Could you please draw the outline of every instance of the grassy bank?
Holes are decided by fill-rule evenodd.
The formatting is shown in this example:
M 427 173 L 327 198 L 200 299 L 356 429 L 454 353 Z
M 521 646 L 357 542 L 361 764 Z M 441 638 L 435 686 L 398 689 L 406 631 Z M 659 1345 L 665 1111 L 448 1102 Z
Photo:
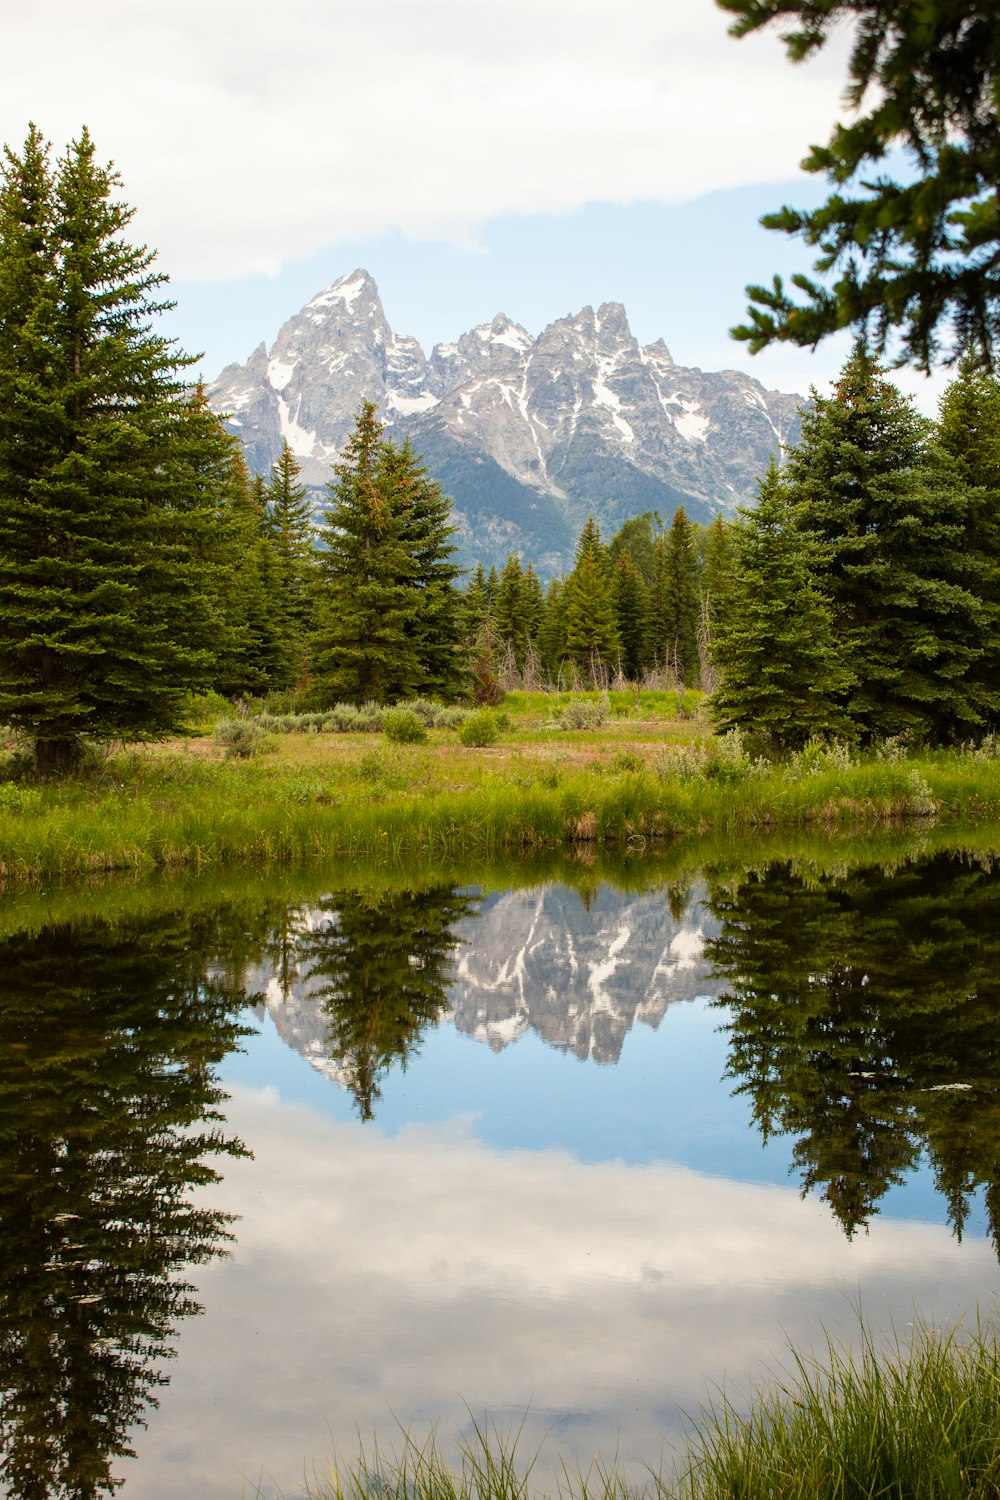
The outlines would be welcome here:
M 991 743 L 985 750 L 905 754 L 897 747 L 864 757 L 815 747 L 776 764 L 749 755 L 737 738 L 715 739 L 693 709 L 664 693 L 660 712 L 638 702 L 627 714 L 605 711 L 601 724 L 568 727 L 554 702 L 509 704 L 493 745 L 463 745 L 454 728 L 430 728 L 420 743 L 392 743 L 383 732 L 325 733 L 302 727 L 259 735 L 249 758 L 227 755 L 222 742 L 207 737 L 113 753 L 86 773 L 55 785 L 0 780 L 0 877 L 17 879 L 100 871 L 214 867 L 235 863 L 394 857 L 484 858 L 543 849 L 643 849 L 660 840 L 710 833 L 756 836 L 770 829 L 861 829 L 908 819 L 974 821 L 1000 815 L 1000 762 Z
M 560 1479 L 546 1486 L 532 1479 L 541 1454 L 519 1453 L 517 1439 L 479 1426 L 451 1464 L 443 1458 L 433 1439 L 421 1444 L 405 1434 L 389 1452 L 375 1450 L 350 1461 L 336 1460 L 306 1488 L 313 1500 L 526 1500 L 543 1494 L 568 1500 L 780 1500 L 935 1500 L 995 1497 L 1000 1491 L 1000 1348 L 995 1331 L 979 1328 L 969 1335 L 918 1329 L 910 1340 L 879 1349 L 865 1332 L 858 1352 L 847 1352 L 830 1342 L 822 1358 L 793 1357 L 793 1370 L 754 1392 L 746 1412 L 723 1400 L 704 1411 L 692 1442 L 668 1475 L 663 1466 L 639 1482 L 596 1460 L 586 1473 L 562 1464 Z

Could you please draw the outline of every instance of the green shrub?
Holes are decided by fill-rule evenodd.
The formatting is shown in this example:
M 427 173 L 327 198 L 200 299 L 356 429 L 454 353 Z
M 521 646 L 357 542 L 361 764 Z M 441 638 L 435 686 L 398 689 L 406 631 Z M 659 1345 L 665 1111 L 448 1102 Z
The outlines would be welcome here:
M 267 737 L 258 720 L 246 718 L 224 720 L 216 725 L 214 735 L 215 741 L 223 747 L 227 758 L 247 759 L 260 754 L 267 747 Z
M 0 782 L 0 812 L 31 812 L 40 808 L 42 801 L 42 793 L 34 788 L 22 786 L 11 782 Z
M 462 745 L 470 747 L 485 747 L 495 744 L 499 738 L 500 730 L 496 715 L 488 709 L 484 708 L 468 714 L 457 730 L 458 738 Z
M 637 751 L 625 749 L 615 753 L 610 759 L 608 765 L 609 770 L 615 774 L 640 772 L 645 769 L 645 760 Z
M 558 716 L 559 727 L 571 730 L 593 730 L 601 728 L 606 722 L 609 711 L 609 700 L 605 693 L 596 699 L 575 698 L 563 707 Z
M 702 748 L 693 744 L 677 744 L 665 748 L 657 758 L 654 767 L 656 773 L 662 780 L 692 780 L 704 776 L 708 757 Z
M 458 706 L 443 706 L 438 709 L 434 719 L 434 727 L 450 730 L 458 729 L 468 716 L 468 710 Z
M 427 731 L 422 720 L 411 708 L 399 708 L 387 709 L 382 716 L 382 728 L 386 737 L 390 742 L 398 744 L 414 744 L 424 742 L 427 737 Z
M 437 716 L 443 705 L 430 699 L 420 698 L 414 698 L 398 704 L 397 708 L 407 710 L 416 716 L 427 729 L 435 725 Z
M 188 693 L 185 697 L 182 708 L 182 720 L 183 732 L 194 735 L 207 735 L 212 733 L 217 723 L 223 720 L 231 719 L 234 711 L 232 703 L 213 690 L 198 694 Z

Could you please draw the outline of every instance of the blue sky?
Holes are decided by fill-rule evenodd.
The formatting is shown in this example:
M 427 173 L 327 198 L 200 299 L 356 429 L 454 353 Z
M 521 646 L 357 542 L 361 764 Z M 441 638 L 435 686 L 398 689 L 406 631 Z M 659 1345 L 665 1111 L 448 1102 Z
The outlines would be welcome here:
M 814 62 L 793 68 L 777 35 L 734 40 L 714 0 L 619 0 L 613 10 L 601 0 L 286 0 L 280 8 L 254 0 L 36 0 L 5 17 L 5 47 L 0 60 L 0 131 L 17 146 L 33 119 L 59 150 L 86 122 L 104 159 L 114 159 L 136 212 L 134 236 L 157 248 L 179 304 L 170 326 L 187 349 L 205 351 L 205 376 L 246 355 L 324 285 L 361 265 L 374 274 L 391 325 L 430 348 L 503 310 L 532 331 L 590 302 L 621 301 L 643 343 L 663 337 L 682 363 L 747 369 L 770 387 L 802 391 L 825 384 L 841 364 L 846 346 L 821 348 L 817 355 L 784 350 L 753 360 L 726 333 L 745 312 L 744 284 L 808 265 L 806 251 L 756 227 L 760 213 L 783 202 L 814 202 L 819 187 L 797 171 L 810 142 L 825 139 L 840 110 L 849 34 L 838 35 Z M 909 379 L 927 407 L 939 386 Z

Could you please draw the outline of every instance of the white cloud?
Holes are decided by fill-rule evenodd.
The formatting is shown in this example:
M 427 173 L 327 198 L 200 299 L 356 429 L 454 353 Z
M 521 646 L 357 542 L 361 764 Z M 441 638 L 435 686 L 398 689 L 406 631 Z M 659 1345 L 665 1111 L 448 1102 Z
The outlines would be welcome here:
M 234 1258 L 200 1274 L 206 1315 L 183 1326 L 170 1386 L 137 1444 L 142 1462 L 126 1487 L 133 1500 L 171 1500 L 180 1493 L 219 1500 L 237 1493 L 240 1472 L 254 1480 L 264 1466 L 290 1495 L 296 1477 L 336 1442 L 349 1457 L 376 1426 L 391 1442 L 394 1416 L 422 1437 L 440 1420 L 443 1437 L 469 1421 L 465 1407 L 515 1421 L 531 1403 L 525 1451 L 554 1423 L 554 1443 L 584 1464 L 598 1442 L 610 1458 L 618 1432 L 622 1461 L 656 1460 L 682 1410 L 696 1412 L 712 1380 L 738 1387 L 751 1367 L 786 1356 L 786 1337 L 801 1348 L 821 1340 L 820 1324 L 851 1331 L 858 1297 L 872 1322 L 904 1331 L 916 1305 L 928 1319 L 960 1316 L 996 1286 L 996 1262 L 984 1240 L 956 1244 L 944 1227 L 875 1220 L 870 1234 L 849 1245 L 819 1200 L 801 1201 L 795 1188 L 733 1183 L 670 1165 L 583 1164 L 559 1150 L 499 1152 L 477 1140 L 470 1121 L 435 1127 L 409 1126 L 389 1140 L 373 1129 L 335 1123 L 267 1093 L 238 1089 L 229 1112 L 231 1125 L 257 1152 L 257 1160 L 232 1164 L 210 1202 L 242 1214 Z
M 726 18 L 709 0 L 681 7 L 640 0 L 503 0 L 290 0 L 279 7 L 233 0 L 37 0 L 7 14 L 0 77 L 0 128 L 6 141 L 20 143 L 30 117 L 60 145 L 86 121 L 103 158 L 114 157 L 124 177 L 126 198 L 141 207 L 137 226 L 173 277 L 219 278 L 274 269 L 345 237 L 365 237 L 395 225 L 410 237 L 473 243 L 479 227 L 496 215 L 570 211 L 586 202 L 681 201 L 714 188 L 792 176 L 809 140 L 826 138 L 842 84 L 842 47 L 801 70 L 788 65 L 778 38 L 729 39 Z

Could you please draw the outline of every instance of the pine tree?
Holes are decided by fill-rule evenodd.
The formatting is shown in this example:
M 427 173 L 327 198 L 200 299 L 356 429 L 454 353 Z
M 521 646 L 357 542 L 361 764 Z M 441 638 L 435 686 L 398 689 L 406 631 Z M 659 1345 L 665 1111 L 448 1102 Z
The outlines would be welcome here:
M 464 597 L 464 633 L 466 641 L 470 643 L 474 642 L 489 614 L 489 599 L 485 569 L 480 561 L 465 590 Z
M 616 623 L 620 644 L 620 667 L 626 677 L 634 682 L 641 676 L 644 651 L 648 628 L 648 593 L 642 577 L 627 552 L 619 555 L 612 574 L 612 597 Z
M 527 636 L 532 645 L 536 643 L 544 609 L 544 597 L 542 587 L 534 568 L 533 563 L 529 560 L 525 566 L 522 587 L 522 606 Z
M 239 441 L 226 432 L 219 417 L 209 407 L 204 387 L 200 383 L 187 399 L 174 450 L 201 512 L 214 515 L 214 525 L 203 529 L 196 551 L 201 564 L 215 572 L 217 595 L 217 620 L 210 685 L 217 690 L 232 697 L 264 686 L 264 679 L 252 662 L 254 640 L 252 618 L 260 604 L 253 566 L 253 546 L 256 530 L 249 477 Z
M 700 612 L 697 582 L 697 565 L 693 528 L 683 508 L 679 507 L 675 513 L 667 537 L 666 557 L 667 639 L 684 682 L 690 685 L 697 685 L 699 669 L 698 641 Z
M 727 589 L 732 567 L 730 525 L 721 515 L 704 531 L 702 541 L 702 560 L 698 580 L 703 616 L 707 615 L 710 621 L 717 619 L 724 607 Z
M 949 456 L 966 492 L 964 535 L 953 560 L 961 568 L 960 579 L 981 604 L 982 654 L 968 666 L 967 679 L 976 683 L 982 695 L 983 726 L 995 722 L 996 706 L 991 696 L 1000 683 L 1000 381 L 977 370 L 967 359 L 940 401 L 937 440 Z
M 562 599 L 566 652 L 584 677 L 596 682 L 615 668 L 619 643 L 612 600 L 606 553 L 601 541 L 599 530 L 591 515 L 582 532 L 576 550 L 576 565 L 564 583 Z
M 325 546 L 319 555 L 322 590 L 313 660 L 314 680 L 320 693 L 331 702 L 338 698 L 383 702 L 416 693 L 421 677 L 412 632 L 412 597 L 417 569 L 403 539 L 403 522 L 391 500 L 382 463 L 384 425 L 378 420 L 374 403 L 364 401 L 329 488 L 329 505 L 324 518 Z
M 270 542 L 276 591 L 271 611 L 282 657 L 282 666 L 276 686 L 291 687 L 299 683 L 307 670 L 310 635 L 315 623 L 315 599 L 317 582 L 316 535 L 307 488 L 300 480 L 301 468 L 286 440 L 264 488 L 264 533 Z
M 453 697 L 468 681 L 467 647 L 463 637 L 463 600 L 454 583 L 461 571 L 453 561 L 449 504 L 407 441 L 400 449 L 386 440 L 373 403 L 364 401 L 330 489 L 330 504 L 324 522 L 326 545 L 319 556 L 322 581 L 319 627 L 315 639 L 314 678 L 321 694 L 382 702 L 429 692 Z
M 549 681 L 554 683 L 558 680 L 562 664 L 566 657 L 565 590 L 561 579 L 551 579 L 544 596 L 544 606 L 537 637 L 537 644 L 543 670 Z
M 858 730 L 868 739 L 908 732 L 939 739 L 974 731 L 997 710 L 997 687 L 974 670 L 983 655 L 988 622 L 982 601 L 972 592 L 978 567 L 960 551 L 967 539 L 968 489 L 932 447 L 933 428 L 859 350 L 846 364 L 832 397 L 815 397 L 813 408 L 804 414 L 801 445 L 788 456 L 786 474 L 799 526 L 822 544 L 816 580 L 831 603 L 840 642 L 858 677 L 847 707 Z
M 134 212 L 114 197 L 120 181 L 111 167 L 100 168 L 86 130 L 51 171 L 47 145 L 33 126 L 20 156 L 7 149 L 0 188 L 0 616 L 0 718 L 32 736 L 38 770 L 49 775 L 73 764 L 85 736 L 100 740 L 156 737 L 177 726 L 186 688 L 209 680 L 220 629 L 217 570 L 210 538 L 218 519 L 218 496 L 204 490 L 191 466 L 183 372 L 190 361 L 150 328 L 153 317 L 169 304 L 155 299 L 166 277 L 152 269 L 153 253 L 123 238 Z
M 679 507 L 674 516 L 669 532 L 658 536 L 654 545 L 653 582 L 650 591 L 650 610 L 646 657 L 648 665 L 674 671 L 683 682 L 693 685 L 698 683 L 699 663 L 698 643 L 700 615 L 697 566 L 693 528 L 683 509 Z
M 509 555 L 500 576 L 492 613 L 493 624 L 499 646 L 512 653 L 518 670 L 523 667 L 529 638 L 529 632 L 524 610 L 524 576 L 519 557 L 517 553 Z
M 701 686 L 707 691 L 712 691 L 716 683 L 713 649 L 717 623 L 724 617 L 727 607 L 727 596 L 732 570 L 732 547 L 731 526 L 719 515 L 711 525 L 703 530 L 700 538 L 701 564 L 698 576 L 700 615 L 699 641 L 701 666 Z
M 249 475 L 237 442 L 231 481 L 232 503 L 225 527 L 224 542 L 228 557 L 222 584 L 222 607 L 232 631 L 232 648 L 215 663 L 212 686 L 230 699 L 291 685 L 279 616 L 279 587 L 273 542 L 266 532 L 264 477 Z
M 468 684 L 469 660 L 463 629 L 462 597 L 456 585 L 463 571 L 454 559 L 456 551 L 452 539 L 458 529 L 451 524 L 451 505 L 440 484 L 432 478 L 407 438 L 399 449 L 390 442 L 383 446 L 382 465 L 386 483 L 394 505 L 402 520 L 402 541 L 414 565 L 412 580 L 414 590 L 412 634 L 420 671 L 418 692 L 451 698 L 461 693 Z
M 754 509 L 743 512 L 743 521 L 733 535 L 733 566 L 726 613 L 718 624 L 713 658 L 722 678 L 710 701 L 716 725 L 721 730 L 739 728 L 767 735 L 774 750 L 799 747 L 811 737 L 848 733 L 849 723 L 841 702 L 854 680 L 834 637 L 831 609 L 817 588 L 810 568 L 819 548 L 796 526 L 793 508 L 773 460 Z

